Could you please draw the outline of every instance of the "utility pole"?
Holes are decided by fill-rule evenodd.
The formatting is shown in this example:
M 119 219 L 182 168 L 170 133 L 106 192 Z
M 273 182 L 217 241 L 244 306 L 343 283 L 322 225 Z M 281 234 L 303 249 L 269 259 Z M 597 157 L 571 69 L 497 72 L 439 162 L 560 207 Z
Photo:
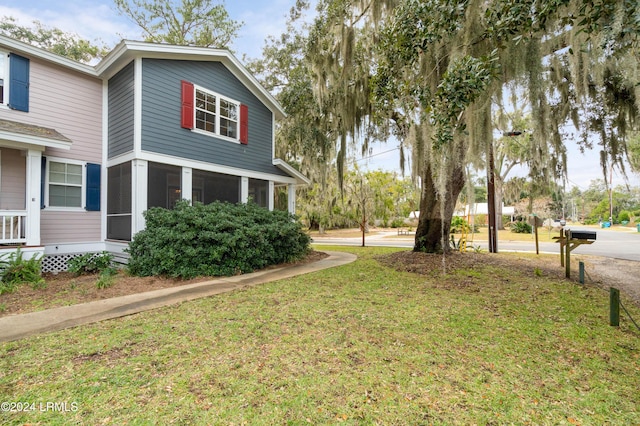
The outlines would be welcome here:
M 489 230 L 488 235 L 489 253 L 498 253 L 496 219 L 495 187 L 494 176 L 495 178 L 494 162 L 494 156 L 493 143 L 492 139 L 488 145 L 487 162 L 487 191 L 488 213 L 488 222 Z

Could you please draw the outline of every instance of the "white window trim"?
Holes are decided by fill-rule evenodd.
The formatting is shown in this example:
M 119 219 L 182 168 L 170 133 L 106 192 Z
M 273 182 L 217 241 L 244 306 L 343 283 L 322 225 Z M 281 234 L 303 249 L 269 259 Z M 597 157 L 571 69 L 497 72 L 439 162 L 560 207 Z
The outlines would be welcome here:
M 4 59 L 4 67 L 0 66 L 1 70 L 1 74 L 4 81 L 3 88 L 4 86 L 4 90 L 2 102 L 0 102 L 0 108 L 7 108 L 8 110 L 9 97 L 10 83 L 9 79 L 10 75 L 9 62 L 9 52 L 4 50 L 0 50 L 0 54 Z
M 77 212 L 82 211 L 82 212 L 86 211 L 86 168 L 87 162 L 56 157 L 52 157 L 46 156 L 45 183 L 45 189 L 44 193 L 45 201 L 45 210 L 50 211 L 72 211 Z M 50 174 L 50 166 L 51 162 L 63 163 L 76 165 L 80 165 L 82 169 L 81 199 L 81 207 L 73 207 L 51 206 L 49 202 Z
M 235 143 L 240 144 L 240 108 L 241 104 L 240 102 L 227 97 L 198 85 L 194 85 L 194 105 L 193 109 L 194 113 L 193 121 L 194 125 L 193 132 Z M 197 128 L 197 123 L 196 116 L 198 108 L 197 108 L 196 103 L 197 91 L 201 91 L 216 97 L 216 108 L 215 115 L 216 119 L 215 126 L 216 132 L 211 132 Z M 237 126 L 236 131 L 237 137 L 233 138 L 220 134 L 220 101 L 221 99 L 236 105 L 238 114 L 238 119 L 236 123 Z

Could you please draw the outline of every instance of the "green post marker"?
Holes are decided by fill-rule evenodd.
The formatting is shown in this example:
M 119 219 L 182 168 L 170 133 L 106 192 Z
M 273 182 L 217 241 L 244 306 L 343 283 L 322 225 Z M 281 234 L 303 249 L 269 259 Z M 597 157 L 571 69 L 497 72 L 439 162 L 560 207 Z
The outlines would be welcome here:
M 584 280 L 585 270 L 584 262 L 580 261 L 579 264 L 579 282 L 582 284 L 584 284 Z
M 619 326 L 619 317 L 620 295 L 619 290 L 612 287 L 610 289 L 610 326 L 615 326 L 615 327 Z
M 570 245 L 571 236 L 571 232 L 572 231 L 568 230 L 565 233 L 566 238 L 565 251 L 565 274 L 566 278 L 570 278 L 571 274 L 570 269 L 570 254 L 571 250 Z

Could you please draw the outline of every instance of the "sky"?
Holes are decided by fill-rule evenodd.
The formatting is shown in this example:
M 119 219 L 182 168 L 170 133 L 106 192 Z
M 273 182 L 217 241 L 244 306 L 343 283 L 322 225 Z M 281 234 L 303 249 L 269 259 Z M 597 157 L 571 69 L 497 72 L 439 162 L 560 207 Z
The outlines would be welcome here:
M 19 24 L 29 26 L 35 19 L 48 27 L 55 27 L 64 31 L 77 34 L 83 38 L 92 41 L 101 40 L 109 46 L 115 46 L 121 39 L 142 40 L 141 33 L 137 26 L 126 17 L 119 15 L 112 0 L 67 0 L 55 2 L 48 0 L 3 0 L 0 6 L 0 16 L 11 16 L 17 19 Z M 244 23 L 232 47 L 239 59 L 247 58 L 252 59 L 259 58 L 268 36 L 278 37 L 285 29 L 286 18 L 291 7 L 295 4 L 295 0 L 227 0 L 224 4 L 231 18 Z M 568 141 L 569 150 L 568 161 L 569 187 L 577 186 L 582 190 L 587 189 L 591 180 L 603 178 L 597 150 L 582 154 Z M 357 158 L 358 167 L 367 169 L 399 170 L 399 153 L 397 140 L 381 144 L 376 144 L 370 153 L 371 157 L 367 159 Z M 640 175 L 628 171 L 629 183 L 633 186 L 640 186 Z M 622 175 L 614 171 L 613 180 L 614 187 L 626 183 Z

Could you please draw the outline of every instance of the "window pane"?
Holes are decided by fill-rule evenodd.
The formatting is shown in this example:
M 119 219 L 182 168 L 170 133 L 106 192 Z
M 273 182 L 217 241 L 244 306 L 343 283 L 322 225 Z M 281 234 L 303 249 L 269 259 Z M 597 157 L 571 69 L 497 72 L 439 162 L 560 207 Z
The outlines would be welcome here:
M 210 132 L 215 133 L 215 115 L 197 109 L 196 114 L 196 128 Z
M 116 166 L 110 167 L 108 171 L 107 209 L 107 214 L 114 214 L 131 213 L 131 191 L 132 193 L 131 163 L 127 162 Z
M 207 95 L 206 110 L 210 112 L 215 113 L 216 111 L 216 97 L 211 95 Z
M 241 177 L 205 171 L 193 170 L 193 194 L 197 194 L 193 201 L 200 201 L 207 204 L 217 201 L 236 203 L 240 202 L 240 185 Z
M 221 99 L 220 104 L 220 112 L 221 116 L 226 117 L 231 120 L 237 121 L 237 114 L 238 116 L 237 109 L 238 109 L 236 104 Z
M 127 215 L 123 216 L 109 216 L 107 219 L 107 238 L 109 239 L 129 241 L 131 240 L 131 215 Z
M 267 181 L 256 179 L 249 179 L 249 198 L 255 203 L 262 207 L 268 207 L 268 194 L 269 182 Z
M 81 199 L 82 187 L 73 187 L 58 185 L 50 185 L 49 190 L 49 200 L 50 206 L 59 207 L 81 207 L 82 197 Z
M 57 183 L 65 183 L 66 177 L 65 173 L 54 172 L 50 172 L 50 182 Z
M 220 130 L 220 134 L 236 139 L 237 139 L 237 123 L 226 119 L 221 118 L 220 123 L 221 128 Z
M 181 175 L 182 171 L 181 167 L 157 163 L 150 162 L 148 168 L 148 208 L 155 207 L 161 207 L 169 209 L 175 207 L 175 202 L 183 198 L 181 192 Z
M 66 207 L 82 207 L 82 187 L 66 187 Z
M 72 184 L 82 185 L 82 166 L 69 164 L 67 166 L 67 183 Z

